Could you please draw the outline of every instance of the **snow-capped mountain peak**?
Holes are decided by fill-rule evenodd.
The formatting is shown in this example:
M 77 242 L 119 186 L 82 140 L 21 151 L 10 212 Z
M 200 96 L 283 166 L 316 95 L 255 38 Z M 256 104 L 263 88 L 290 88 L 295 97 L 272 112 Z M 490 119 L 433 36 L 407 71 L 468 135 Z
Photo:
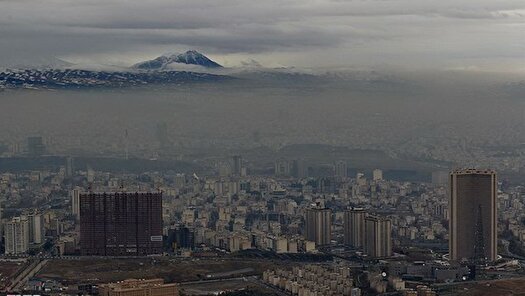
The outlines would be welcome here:
M 221 65 L 213 61 L 204 55 L 200 53 L 195 50 L 188 50 L 187 52 L 179 54 L 162 55 L 154 59 L 138 63 L 132 67 L 136 69 L 147 70 L 159 70 L 168 68 L 177 64 L 181 64 L 201 66 L 207 68 L 222 68 Z
M 194 50 L 190 50 L 182 54 L 177 55 L 175 61 L 175 62 L 189 64 L 198 65 L 210 68 L 217 68 L 222 67 L 222 66 L 206 57 L 206 56 Z

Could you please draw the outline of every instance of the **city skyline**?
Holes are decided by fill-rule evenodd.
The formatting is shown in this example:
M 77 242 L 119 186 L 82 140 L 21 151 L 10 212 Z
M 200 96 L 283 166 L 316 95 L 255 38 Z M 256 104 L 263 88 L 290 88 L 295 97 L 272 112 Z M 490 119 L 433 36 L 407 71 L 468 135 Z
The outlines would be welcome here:
M 264 0 L 112 0 L 0 0 L 0 295 L 172 296 L 187 295 L 261 296 L 464 296 L 525 295 L 525 2 L 521 0 Z

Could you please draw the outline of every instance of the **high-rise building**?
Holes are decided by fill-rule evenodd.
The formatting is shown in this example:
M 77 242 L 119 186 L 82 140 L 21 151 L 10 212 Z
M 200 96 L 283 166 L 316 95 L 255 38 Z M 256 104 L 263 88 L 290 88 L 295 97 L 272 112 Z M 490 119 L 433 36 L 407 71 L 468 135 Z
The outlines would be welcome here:
M 74 165 L 74 161 L 73 157 L 67 157 L 66 160 L 65 173 L 65 177 L 68 178 L 72 178 L 74 175 L 75 169 Z
M 364 245 L 365 223 L 366 211 L 361 208 L 353 208 L 355 209 L 346 210 L 344 214 L 344 239 L 345 245 L 350 246 L 356 248 L 360 248 Z
M 81 191 L 80 188 L 76 188 L 71 191 L 71 212 L 75 217 L 78 222 L 80 219 L 80 195 Z
M 95 179 L 95 172 L 88 164 L 87 169 L 86 176 L 88 184 L 89 183 L 93 183 Z
M 4 224 L 5 238 L 5 254 L 12 255 L 23 254 L 29 250 L 29 225 L 27 217 L 15 217 L 10 221 Z
M 162 253 L 162 193 L 80 193 L 80 242 L 82 255 L 117 256 L 137 256 Z
M 45 145 L 43 144 L 43 140 L 41 136 L 37 136 L 33 137 L 28 137 L 27 140 L 27 151 L 30 156 L 40 156 L 44 154 L 45 152 Z
M 497 180 L 496 173 L 492 170 L 484 170 L 467 169 L 463 170 L 456 170 L 451 173 L 449 187 L 450 191 L 449 202 L 450 219 L 449 220 L 449 244 L 450 260 L 459 261 L 467 260 L 472 261 L 492 261 L 496 260 L 497 252 L 497 205 L 496 201 L 497 193 Z
M 326 208 L 316 207 L 306 209 L 305 226 L 305 239 L 310 241 L 314 241 L 317 246 L 325 246 L 330 244 L 331 240 L 331 230 L 332 214 L 330 209 Z
M 241 174 L 243 166 L 243 161 L 241 156 L 240 155 L 236 155 L 232 157 L 232 174 L 235 176 L 241 176 Z
M 35 211 L 21 216 L 23 220 L 27 220 L 28 224 L 28 234 L 29 244 L 40 244 L 44 242 L 44 224 L 43 215 Z
M 364 253 L 373 258 L 379 258 L 392 256 L 392 237 L 391 239 L 392 224 L 390 219 L 383 217 L 370 215 L 365 218 Z
M 336 177 L 345 178 L 349 177 L 348 176 L 348 172 L 347 165 L 346 161 L 340 160 L 341 161 L 337 161 L 334 165 L 334 172 Z
M 170 229 L 168 237 L 169 242 L 171 243 L 174 248 L 181 249 L 193 249 L 195 245 L 195 234 L 194 229 L 181 225 L 174 229 Z
M 379 181 L 383 180 L 383 171 L 379 169 L 375 169 L 374 171 L 373 169 L 373 180 L 375 181 Z

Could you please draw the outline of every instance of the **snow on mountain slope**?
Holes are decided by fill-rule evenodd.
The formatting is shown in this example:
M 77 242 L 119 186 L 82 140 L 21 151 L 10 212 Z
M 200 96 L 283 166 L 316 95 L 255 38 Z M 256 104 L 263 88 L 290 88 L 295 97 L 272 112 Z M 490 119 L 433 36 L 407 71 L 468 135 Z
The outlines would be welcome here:
M 160 56 L 154 59 L 138 63 L 131 67 L 135 69 L 146 70 L 160 70 L 164 69 L 169 68 L 178 64 L 194 65 L 201 66 L 207 68 L 222 68 L 221 65 L 213 61 L 204 55 L 194 50 L 190 50 L 186 52 L 181 54 L 176 54 L 166 55 Z

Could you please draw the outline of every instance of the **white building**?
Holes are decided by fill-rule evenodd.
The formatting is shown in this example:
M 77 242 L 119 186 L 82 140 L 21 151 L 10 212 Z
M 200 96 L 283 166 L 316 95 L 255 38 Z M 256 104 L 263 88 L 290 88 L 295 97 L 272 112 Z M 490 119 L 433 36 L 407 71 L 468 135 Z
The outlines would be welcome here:
M 9 255 L 13 255 L 22 254 L 28 251 L 29 247 L 29 223 L 26 217 L 15 217 L 10 221 L 6 223 L 4 227 L 5 231 L 5 254 Z

